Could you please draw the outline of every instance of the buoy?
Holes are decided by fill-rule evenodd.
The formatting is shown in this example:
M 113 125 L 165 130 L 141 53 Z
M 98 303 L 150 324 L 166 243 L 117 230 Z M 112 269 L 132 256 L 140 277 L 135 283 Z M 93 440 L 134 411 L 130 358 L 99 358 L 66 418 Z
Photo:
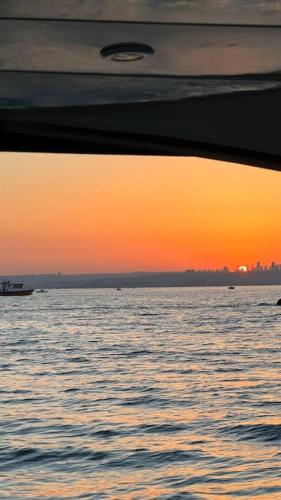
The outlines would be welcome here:
M 276 304 L 277 306 L 281 306 L 281 297 L 277 302 Z

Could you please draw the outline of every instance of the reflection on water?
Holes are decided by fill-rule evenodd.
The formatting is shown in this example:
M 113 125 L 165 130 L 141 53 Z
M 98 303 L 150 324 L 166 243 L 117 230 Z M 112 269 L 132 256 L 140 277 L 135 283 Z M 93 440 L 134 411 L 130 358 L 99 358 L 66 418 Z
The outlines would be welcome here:
M 62 290 L 25 298 L 1 298 L 2 321 L 0 325 L 2 381 L 0 391 L 1 454 L 0 463 L 2 475 L 1 498 L 25 498 L 162 499 L 239 497 L 280 498 L 281 494 L 281 423 L 280 328 L 281 312 L 273 305 L 280 292 L 276 287 L 246 287 L 230 292 L 226 288 L 193 289 L 123 290 L 121 294 L 113 290 Z M 259 303 L 267 303 L 267 307 L 259 307 Z

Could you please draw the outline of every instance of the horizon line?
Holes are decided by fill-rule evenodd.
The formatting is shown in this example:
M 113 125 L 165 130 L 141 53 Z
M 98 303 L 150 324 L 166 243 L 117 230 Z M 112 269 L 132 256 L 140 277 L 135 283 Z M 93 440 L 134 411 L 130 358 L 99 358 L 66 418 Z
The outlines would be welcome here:
M 92 272 L 90 271 L 82 272 L 34 272 L 4 273 L 0 273 L 0 277 L 21 276 L 55 276 L 59 277 L 68 276 L 81 276 L 104 275 L 119 275 L 142 274 L 170 274 L 168 273 L 178 274 L 192 272 L 207 272 L 243 273 L 247 273 L 255 271 L 268 271 L 272 270 L 277 271 L 281 271 L 281 263 L 273 261 L 268 265 L 260 263 L 250 266 L 239 266 L 234 269 L 229 268 L 228 266 L 224 266 L 221 268 L 186 268 L 182 270 L 149 270 L 115 271 L 98 271 Z M 257 264 L 261 265 L 257 268 Z

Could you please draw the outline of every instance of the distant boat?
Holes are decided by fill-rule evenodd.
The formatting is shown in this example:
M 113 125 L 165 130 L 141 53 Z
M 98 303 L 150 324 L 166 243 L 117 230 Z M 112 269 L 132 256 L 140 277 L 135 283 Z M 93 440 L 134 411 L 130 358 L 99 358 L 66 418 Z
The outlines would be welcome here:
M 37 290 L 36 293 L 48 293 L 48 291 L 43 289 L 39 289 L 41 290 Z
M 234 290 L 236 288 L 233 286 L 229 286 L 228 289 L 230 290 Z
M 0 285 L 0 296 L 25 296 L 30 295 L 33 293 L 34 289 L 29 288 L 25 288 L 23 284 L 21 283 L 13 283 L 9 281 L 2 281 Z

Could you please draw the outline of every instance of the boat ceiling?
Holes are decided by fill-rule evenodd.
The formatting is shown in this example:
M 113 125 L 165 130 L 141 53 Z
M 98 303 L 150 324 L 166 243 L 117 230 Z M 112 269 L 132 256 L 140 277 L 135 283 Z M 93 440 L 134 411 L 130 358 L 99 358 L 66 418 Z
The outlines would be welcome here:
M 272 26 L 281 24 L 281 5 L 279 0 L 126 0 L 60 0 L 56 1 L 36 0 L 10 0 L 0 5 L 0 16 L 8 18 L 51 19 L 97 21 L 115 21 L 159 23 L 196 23 L 252 25 L 267 25 Z
M 162 154 L 198 154 L 206 147 L 205 155 L 224 147 L 224 154 L 236 161 L 234 150 L 240 151 L 237 160 L 279 169 L 281 152 L 276 126 L 279 122 L 281 67 L 281 0 L 57 0 L 51 3 L 44 0 L 11 0 L 0 3 L 0 116 L 3 133 L 1 149 L 34 150 L 33 139 L 40 129 L 45 138 L 40 146 L 45 150 L 58 150 L 71 152 L 75 136 L 79 152 L 120 152 Z M 109 55 L 113 45 L 123 51 L 140 51 L 142 57 L 124 61 Z M 68 142 L 68 131 L 72 127 L 72 142 Z M 96 134 L 91 148 L 90 135 Z M 164 143 L 167 138 L 171 143 L 171 149 Z M 123 147 L 118 148 L 121 133 Z M 157 149 L 151 147 L 156 137 Z M 101 142 L 100 133 L 106 134 Z M 128 146 L 128 133 L 132 142 Z M 19 139 L 23 133 L 26 140 Z M 113 134 L 119 134 L 113 141 Z

